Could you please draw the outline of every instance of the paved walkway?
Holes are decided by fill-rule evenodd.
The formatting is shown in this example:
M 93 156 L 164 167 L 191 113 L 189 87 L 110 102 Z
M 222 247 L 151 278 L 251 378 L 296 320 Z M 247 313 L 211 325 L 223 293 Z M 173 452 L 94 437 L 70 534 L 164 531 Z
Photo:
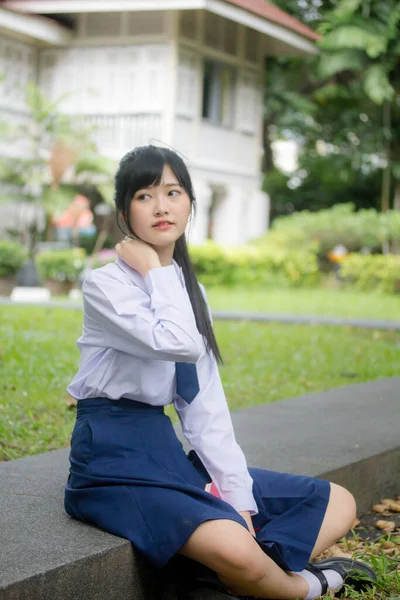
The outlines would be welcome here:
M 396 331 L 400 331 L 400 320 L 396 321 L 383 319 L 365 319 L 353 317 L 336 317 L 321 315 L 299 315 L 268 313 L 229 311 L 213 311 L 212 314 L 214 320 L 232 320 L 236 321 L 241 320 L 263 322 L 274 322 L 300 324 L 307 324 L 341 326 L 348 326 L 372 329 L 383 329 Z M 74 310 L 81 310 L 83 305 L 79 302 L 73 301 L 63 301 L 53 300 L 39 303 L 35 302 L 14 302 L 7 298 L 0 298 L 0 305 L 16 305 L 67 308 Z

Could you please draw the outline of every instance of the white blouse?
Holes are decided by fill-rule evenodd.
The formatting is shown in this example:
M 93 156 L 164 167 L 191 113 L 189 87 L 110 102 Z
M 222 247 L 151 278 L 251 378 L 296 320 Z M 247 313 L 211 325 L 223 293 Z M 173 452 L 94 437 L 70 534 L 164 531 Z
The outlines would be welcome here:
M 83 334 L 78 341 L 80 353 L 80 369 L 67 389 L 70 395 L 78 400 L 93 397 L 106 397 L 117 400 L 122 397 L 157 406 L 163 406 L 173 403 L 181 422 L 183 433 L 200 458 L 217 487 L 222 499 L 230 504 L 238 511 L 258 512 L 252 491 L 252 482 L 243 453 L 236 441 L 228 407 L 215 358 L 207 353 L 204 338 L 198 331 L 181 269 L 174 260 L 170 266 L 151 269 L 144 278 L 118 258 L 116 262 L 91 272 L 83 284 L 84 312 Z M 175 361 L 196 363 L 200 392 L 189 405 L 176 394 Z M 204 297 L 206 292 L 200 284 Z

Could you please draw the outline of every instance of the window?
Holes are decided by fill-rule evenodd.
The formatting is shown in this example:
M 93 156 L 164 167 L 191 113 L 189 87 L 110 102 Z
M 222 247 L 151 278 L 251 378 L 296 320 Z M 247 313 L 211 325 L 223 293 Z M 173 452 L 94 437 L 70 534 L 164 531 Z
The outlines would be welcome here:
M 204 32 L 204 41 L 206 45 L 212 48 L 218 49 L 222 49 L 223 45 L 223 32 L 224 20 L 221 16 L 208 12 L 205 13 Z
M 185 38 L 193 41 L 197 39 L 198 25 L 198 11 L 194 10 L 183 10 L 180 14 L 180 35 Z
M 253 134 L 257 131 L 261 117 L 261 91 L 258 83 L 257 74 L 250 71 L 240 71 L 238 78 L 237 111 L 237 128 L 244 133 Z
M 224 40 L 224 50 L 228 53 L 233 55 L 237 55 L 238 39 L 238 30 L 237 23 L 232 21 L 227 20 L 225 21 Z
M 146 35 L 156 35 L 164 33 L 164 12 L 160 11 L 147 11 L 139 12 L 133 11 L 127 14 L 127 32 L 129 36 Z
M 121 13 L 88 13 L 86 16 L 86 35 L 89 37 L 104 37 L 111 36 L 115 37 L 120 35 L 121 27 Z
M 177 84 L 177 115 L 189 118 L 193 118 L 196 116 L 198 103 L 197 99 L 198 95 L 198 88 L 199 84 L 198 79 L 198 63 L 196 55 L 188 52 L 180 51 L 179 60 Z
M 229 127 L 233 125 L 233 114 L 235 87 L 235 72 L 233 68 L 227 65 L 209 60 L 205 60 L 204 65 L 203 88 L 203 100 L 202 117 L 211 121 Z
M 245 60 L 250 62 L 257 63 L 259 59 L 260 35 L 257 31 L 247 28 L 245 31 Z

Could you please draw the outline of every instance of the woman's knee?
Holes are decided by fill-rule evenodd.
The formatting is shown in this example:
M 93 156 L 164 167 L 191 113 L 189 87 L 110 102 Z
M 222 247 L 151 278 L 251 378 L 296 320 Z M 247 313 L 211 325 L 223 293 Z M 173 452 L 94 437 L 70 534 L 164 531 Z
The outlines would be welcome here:
M 357 511 L 356 502 L 354 496 L 345 488 L 335 483 L 331 483 L 331 487 L 330 504 L 332 504 L 332 508 L 340 519 L 338 519 L 343 527 L 343 535 L 349 531 L 355 522 Z
M 220 574 L 224 575 L 223 571 L 225 571 L 227 577 L 228 572 L 237 574 L 237 575 L 243 583 L 253 584 L 261 580 L 265 575 L 265 562 L 263 553 L 255 543 L 250 544 L 239 547 L 241 548 L 231 546 L 230 548 L 224 547 L 218 549 L 218 561 L 221 565 L 221 570 Z
M 262 579 L 265 573 L 265 566 L 264 555 L 254 539 L 246 529 L 237 523 L 227 520 L 219 520 L 202 523 L 185 545 L 181 548 L 180 553 L 200 562 L 211 568 L 220 575 L 229 578 L 234 574 L 238 575 L 242 581 L 253 583 Z

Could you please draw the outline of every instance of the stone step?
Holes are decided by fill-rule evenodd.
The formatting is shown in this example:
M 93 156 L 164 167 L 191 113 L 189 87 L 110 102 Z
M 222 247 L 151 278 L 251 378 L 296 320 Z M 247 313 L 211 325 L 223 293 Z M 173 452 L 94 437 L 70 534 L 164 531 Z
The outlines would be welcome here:
M 0 463 L 0 600 L 157 600 L 151 590 L 157 574 L 133 549 L 129 542 L 70 519 L 63 511 L 63 491 L 68 469 L 68 448 L 48 453 Z M 236 412 L 232 415 L 237 438 L 252 466 L 274 470 L 324 477 L 348 487 L 356 497 L 361 513 L 383 496 L 389 496 L 400 489 L 400 438 L 399 433 L 400 377 L 394 377 L 258 406 Z

